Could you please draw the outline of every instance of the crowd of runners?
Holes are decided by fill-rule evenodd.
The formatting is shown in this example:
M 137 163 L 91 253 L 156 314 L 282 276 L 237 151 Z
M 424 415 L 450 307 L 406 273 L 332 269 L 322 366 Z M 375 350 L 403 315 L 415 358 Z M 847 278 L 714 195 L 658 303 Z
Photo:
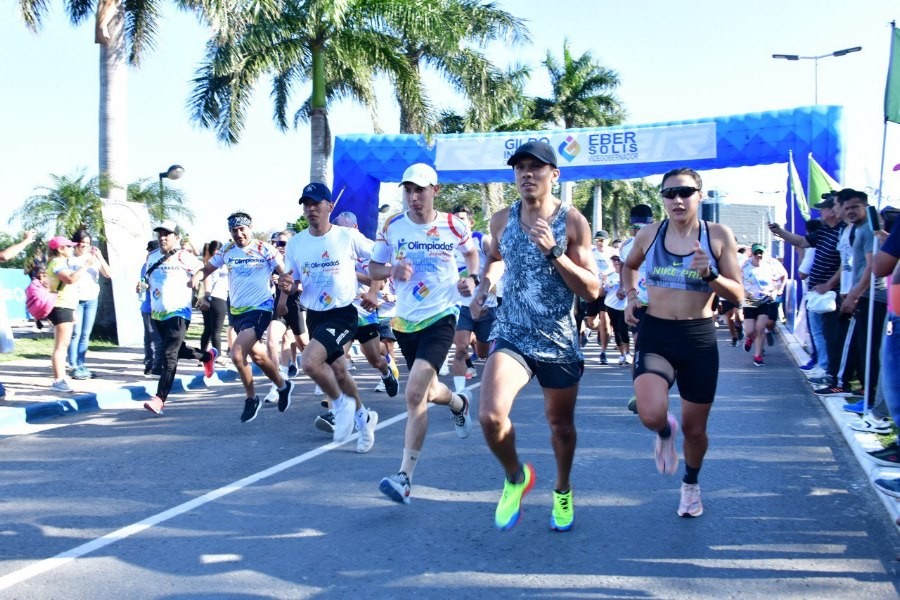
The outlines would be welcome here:
M 629 406 L 653 435 L 658 472 L 672 475 L 679 471 L 678 435 L 682 437 L 683 472 L 678 516 L 697 517 L 703 513 L 699 479 L 708 445 L 707 424 L 716 393 L 719 359 L 716 330 L 720 323 L 730 330 L 732 347 L 742 343 L 756 366 L 765 366 L 765 348 L 771 345 L 788 274 L 761 243 L 739 249 L 728 226 L 701 220 L 702 176 L 688 167 L 665 173 L 659 187 L 665 214 L 657 221 L 648 205 L 637 205 L 631 212 L 632 238 L 610 241 L 607 231 L 592 232 L 584 215 L 552 194 L 560 175 L 555 150 L 543 142 L 527 142 L 509 158 L 519 199 L 490 217 L 489 231 L 477 232 L 464 206 L 445 213 L 434 208 L 440 187 L 435 169 L 423 163 L 412 164 L 400 178 L 405 210 L 385 217 L 372 241 L 363 236 L 352 213 L 333 214 L 335 204 L 327 185 L 307 184 L 298 200 L 309 227 L 300 233 L 276 232 L 267 243 L 254 236 L 252 216 L 241 211 L 228 217 L 229 242 L 207 244 L 202 260 L 181 245 L 179 228 L 170 220 L 156 225 L 137 291 L 145 297 L 146 375 L 159 377 L 155 395 L 144 406 L 158 416 L 165 410 L 180 358 L 201 363 L 208 378 L 225 359 L 220 334 L 228 317 L 230 357 L 245 390 L 240 422 L 253 422 L 266 402 L 276 403 L 280 413 L 290 408 L 295 377 L 302 372 L 315 382 L 324 410 L 313 423 L 341 443 L 357 431 L 357 452 L 366 453 L 374 446 L 378 414 L 364 405 L 348 354 L 354 341 L 370 367 L 380 375 L 379 390 L 394 398 L 401 392 L 399 360 L 407 366 L 403 388 L 407 417 L 398 470 L 383 477 L 378 488 L 390 500 L 407 505 L 413 496 L 415 475 L 429 425 L 428 403 L 443 405 L 459 438 L 469 437 L 476 417 L 487 444 L 506 477 L 495 512 L 495 527 L 507 531 L 519 521 L 522 499 L 536 483 L 535 468 L 518 454 L 511 411 L 518 394 L 534 378 L 542 391 L 556 464 L 550 520 L 553 530 L 566 531 L 573 527 L 575 502 L 570 474 L 576 448 L 575 410 L 588 335 L 595 332 L 602 364 L 609 364 L 606 353 L 611 341 L 621 365 L 631 366 L 635 392 Z M 194 305 L 204 313 L 204 334 L 198 349 L 184 342 Z M 467 388 L 473 357 L 485 359 L 477 411 Z M 267 394 L 257 394 L 251 362 L 272 382 Z M 773 226 L 789 243 L 815 245 L 823 236 L 801 238 Z M 681 407 L 670 408 L 669 389 L 677 383 Z M 60 281 L 74 280 L 77 270 L 53 272 Z M 451 375 L 452 386 L 438 376 Z

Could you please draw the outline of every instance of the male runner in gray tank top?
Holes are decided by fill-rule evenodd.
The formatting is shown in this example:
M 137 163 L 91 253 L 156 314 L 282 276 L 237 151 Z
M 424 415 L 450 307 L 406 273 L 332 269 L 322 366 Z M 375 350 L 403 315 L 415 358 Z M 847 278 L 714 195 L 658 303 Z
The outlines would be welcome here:
M 551 527 L 559 532 L 571 529 L 574 517 L 569 477 L 576 444 L 574 409 L 584 363 L 574 316 L 576 295 L 590 302 L 599 296 L 599 281 L 591 251 L 591 232 L 585 217 L 552 195 L 552 187 L 560 175 L 554 150 L 544 142 L 529 142 L 520 146 L 507 163 L 513 167 L 520 200 L 493 216 L 490 223 L 492 242 L 486 268 L 470 308 L 473 318 L 478 318 L 492 286 L 504 275 L 504 303 L 499 307 L 491 335 L 495 344 L 484 368 L 479 416 L 486 441 L 505 470 L 504 490 L 495 512 L 495 526 L 503 531 L 512 528 L 520 518 L 522 497 L 532 488 L 536 478 L 533 466 L 520 462 L 515 445 L 515 432 L 509 416 L 516 395 L 536 375 L 543 392 L 557 466 Z

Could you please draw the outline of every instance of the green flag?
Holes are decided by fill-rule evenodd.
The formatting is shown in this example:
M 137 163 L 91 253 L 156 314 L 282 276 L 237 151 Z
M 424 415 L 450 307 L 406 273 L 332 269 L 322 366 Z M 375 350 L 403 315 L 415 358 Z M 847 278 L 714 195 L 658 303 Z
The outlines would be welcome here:
M 814 159 L 811 152 L 809 156 L 808 181 L 808 191 L 807 195 L 810 205 L 813 206 L 821 201 L 822 195 L 833 190 L 840 190 L 842 186 L 827 173 Z
M 792 198 L 799 211 L 805 220 L 810 219 L 810 207 L 804 194 L 801 182 L 793 158 L 792 152 L 789 152 L 789 187 Z
M 900 123 L 900 29 L 893 27 L 892 30 L 890 59 L 887 78 L 884 104 L 885 120 L 897 123 Z

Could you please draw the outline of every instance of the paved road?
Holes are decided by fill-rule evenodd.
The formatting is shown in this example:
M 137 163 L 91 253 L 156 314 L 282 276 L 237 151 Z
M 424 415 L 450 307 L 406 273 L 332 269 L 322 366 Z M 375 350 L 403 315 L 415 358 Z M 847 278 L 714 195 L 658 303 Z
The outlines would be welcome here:
M 494 531 L 491 520 L 503 477 L 476 427 L 469 440 L 457 440 L 445 408 L 432 407 L 430 432 L 416 475 L 411 506 L 389 503 L 377 490 L 378 480 L 398 468 L 403 434 L 403 401 L 367 391 L 364 399 L 382 415 L 376 445 L 368 455 L 356 455 L 354 439 L 336 448 L 311 424 L 318 409 L 309 380 L 303 380 L 287 414 L 267 407 L 252 424 L 239 424 L 242 401 L 237 384 L 183 396 L 159 419 L 141 410 L 103 411 L 75 417 L 68 426 L 0 440 L 0 598 L 164 598 L 445 597 L 750 598 L 897 598 L 899 537 L 836 426 L 780 347 L 771 350 L 766 369 L 753 368 L 747 353 L 728 347 L 722 333 L 720 393 L 710 421 L 710 451 L 701 476 L 706 513 L 695 520 L 677 518 L 679 478 L 657 475 L 652 458 L 653 438 L 623 406 L 631 391 L 627 368 L 598 366 L 592 346 L 578 407 L 579 446 L 573 472 L 576 526 L 565 535 L 548 531 L 553 464 L 539 389 L 531 385 L 519 399 L 513 413 L 521 455 L 537 467 L 537 485 L 525 503 L 523 521 L 510 533 Z M 366 369 L 359 371 L 362 388 L 372 389 L 375 377 Z

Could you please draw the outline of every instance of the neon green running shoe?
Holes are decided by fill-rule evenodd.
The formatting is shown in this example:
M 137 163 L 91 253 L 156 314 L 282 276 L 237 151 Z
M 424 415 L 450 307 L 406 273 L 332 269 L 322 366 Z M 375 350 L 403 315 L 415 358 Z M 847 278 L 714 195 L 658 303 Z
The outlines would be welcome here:
M 521 502 L 524 496 L 533 488 L 536 477 L 533 466 L 525 463 L 522 468 L 524 473 L 524 482 L 517 484 L 511 483 L 505 479 L 503 492 L 495 513 L 495 524 L 498 529 L 505 531 L 510 529 L 519 521 L 521 514 Z
M 569 531 L 572 528 L 574 520 L 574 509 L 571 490 L 561 493 L 554 490 L 553 495 L 554 503 L 551 518 L 551 529 L 561 532 Z

